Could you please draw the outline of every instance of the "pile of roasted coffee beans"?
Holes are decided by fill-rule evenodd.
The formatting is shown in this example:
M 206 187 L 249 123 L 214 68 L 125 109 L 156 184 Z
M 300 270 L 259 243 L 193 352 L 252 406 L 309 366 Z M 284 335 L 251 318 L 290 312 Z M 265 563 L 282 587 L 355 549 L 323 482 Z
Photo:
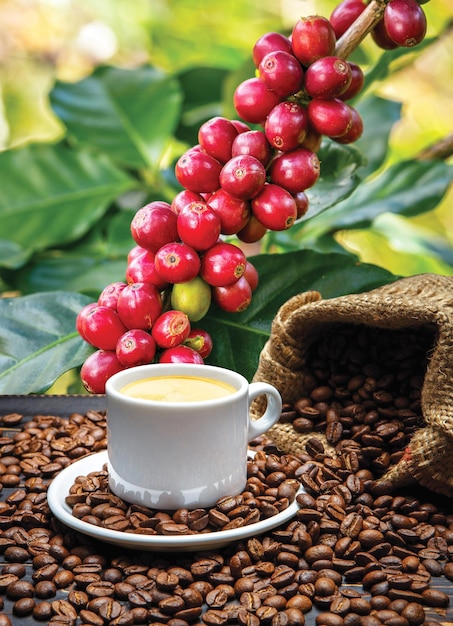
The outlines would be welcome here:
M 211 508 L 198 508 L 190 510 L 182 508 L 172 512 L 155 510 L 136 504 L 130 505 L 110 491 L 108 485 L 108 470 L 106 466 L 99 471 L 78 477 L 69 490 L 66 502 L 71 508 L 74 516 L 89 524 L 93 524 L 100 527 L 129 533 L 155 535 L 185 535 L 233 530 L 270 518 L 285 510 L 293 502 L 300 487 L 300 482 L 293 476 L 303 463 L 295 457 L 285 456 L 274 460 L 259 450 L 254 457 L 247 462 L 247 483 L 242 493 L 223 497 Z
M 106 448 L 106 422 L 104 413 L 92 411 L 67 418 L 41 414 L 26 422 L 18 413 L 0 417 L 3 432 L 0 438 L 0 554 L 0 625 L 44 623 L 68 626 L 113 626 L 143 624 L 178 626 L 217 626 L 223 624 L 286 626 L 435 626 L 452 621 L 453 541 L 453 516 L 449 500 L 422 489 L 397 491 L 381 477 L 388 464 L 397 461 L 413 430 L 423 424 L 420 408 L 420 389 L 433 336 L 429 329 L 394 333 L 339 326 L 323 333 L 312 346 L 310 374 L 306 376 L 307 394 L 292 406 L 285 405 L 281 421 L 306 420 L 304 433 L 310 427 L 306 448 L 297 454 L 281 454 L 266 435 L 251 443 L 257 455 L 248 465 L 249 491 L 240 503 L 232 497 L 240 511 L 247 501 L 249 515 L 259 498 L 271 506 L 290 495 L 277 494 L 282 484 L 292 492 L 295 479 L 306 488 L 296 498 L 299 508 L 292 519 L 262 535 L 236 541 L 223 548 L 204 552 L 158 553 L 129 550 L 99 542 L 64 527 L 51 516 L 46 499 L 47 485 L 59 471 L 81 456 Z M 180 533 L 180 525 L 192 525 L 190 532 L 209 532 L 196 524 L 207 517 L 180 510 L 171 521 L 158 511 L 147 525 Z M 115 508 L 119 502 L 113 498 L 100 504 L 103 518 L 107 505 Z M 332 446 L 326 447 L 315 434 L 324 433 Z M 86 485 L 93 477 L 81 477 L 74 484 Z M 131 517 L 140 524 L 139 510 Z

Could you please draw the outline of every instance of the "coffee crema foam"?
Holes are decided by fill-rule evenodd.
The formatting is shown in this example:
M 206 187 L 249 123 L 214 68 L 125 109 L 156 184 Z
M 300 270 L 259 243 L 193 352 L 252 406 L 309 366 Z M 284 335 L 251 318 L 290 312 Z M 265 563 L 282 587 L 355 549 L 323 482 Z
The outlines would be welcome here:
M 162 402 L 190 402 L 209 401 L 229 396 L 237 391 L 235 387 L 225 382 L 210 378 L 183 376 L 178 376 L 162 376 L 146 378 L 130 383 L 121 388 L 120 392 L 125 395 L 134 398 Z

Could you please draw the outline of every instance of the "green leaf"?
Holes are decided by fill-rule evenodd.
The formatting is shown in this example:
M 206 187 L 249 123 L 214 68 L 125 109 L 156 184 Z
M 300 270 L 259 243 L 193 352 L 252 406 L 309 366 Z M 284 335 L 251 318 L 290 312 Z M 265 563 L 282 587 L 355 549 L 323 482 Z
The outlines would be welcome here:
M 198 144 L 198 128 L 210 118 L 222 114 L 222 104 L 224 84 L 229 74 L 228 70 L 220 68 L 202 67 L 195 67 L 183 71 L 177 76 L 183 93 L 183 108 L 180 122 L 175 134 L 177 138 L 191 145 Z
M 48 389 L 61 374 L 80 365 L 93 350 L 82 340 L 75 329 L 75 322 L 78 311 L 91 300 L 87 297 L 66 292 L 36 294 L 24 297 L 0 299 L 0 394 L 17 394 L 40 393 Z
M 387 168 L 374 179 L 365 182 L 346 200 L 333 207 L 328 211 L 315 217 L 306 223 L 305 236 L 314 238 L 324 233 L 342 229 L 367 228 L 377 216 L 385 212 L 390 212 L 408 216 L 413 216 L 430 211 L 439 204 L 452 182 L 453 178 L 453 167 L 441 161 L 414 161 L 401 161 Z
M 366 163 L 364 155 L 354 146 L 337 144 L 332 141 L 326 140 L 318 153 L 321 164 L 320 176 L 315 185 L 306 191 L 309 201 L 309 212 L 302 218 L 302 222 L 324 211 L 350 195 L 360 182 L 357 172 L 360 167 Z
M 22 273 L 18 276 L 17 287 L 24 294 L 49 291 L 58 291 L 64 289 L 88 295 L 96 299 L 102 290 L 108 283 L 125 280 L 126 260 L 113 260 L 91 255 L 78 255 L 74 253 L 59 253 L 53 252 L 40 257 Z
M 364 128 L 362 136 L 353 144 L 364 154 L 367 163 L 359 170 L 360 176 L 364 179 L 377 170 L 383 163 L 387 155 L 389 146 L 389 137 L 394 124 L 400 119 L 401 109 L 401 104 L 396 102 L 374 96 L 369 96 L 359 101 L 356 107 L 363 120 Z
M 112 159 L 128 167 L 136 169 L 146 167 L 158 169 L 159 161 L 178 122 L 181 103 L 181 92 L 178 82 L 173 78 L 149 66 L 129 70 L 113 67 L 101 67 L 96 69 L 92 75 L 76 83 L 66 83 L 58 80 L 50 95 L 50 100 L 55 113 L 67 127 L 69 137 L 81 144 L 93 146 L 109 155 Z
M 84 235 L 104 214 L 112 200 L 127 189 L 135 185 L 134 180 L 115 167 L 105 155 L 94 155 L 87 151 L 72 150 L 61 144 L 54 145 L 36 144 L 25 147 L 6 151 L 0 154 L 1 183 L 0 188 L 0 233 L 29 253 L 73 241 Z
M 22 266 L 27 261 L 29 254 L 19 244 L 5 239 L 0 239 L 0 267 L 11 269 L 16 269 Z
M 282 254 L 259 255 L 250 259 L 260 274 L 260 283 L 253 295 L 251 304 L 247 310 L 238 314 L 229 314 L 212 307 L 207 316 L 200 321 L 199 325 L 211 333 L 214 341 L 214 347 L 208 362 L 233 369 L 240 372 L 250 380 L 257 368 L 260 353 L 269 336 L 272 321 L 281 305 L 291 297 L 305 291 L 318 290 L 325 299 L 349 293 L 359 293 L 396 280 L 396 276 L 385 270 L 376 266 L 359 263 L 356 257 L 350 254 L 323 254 L 307 250 Z

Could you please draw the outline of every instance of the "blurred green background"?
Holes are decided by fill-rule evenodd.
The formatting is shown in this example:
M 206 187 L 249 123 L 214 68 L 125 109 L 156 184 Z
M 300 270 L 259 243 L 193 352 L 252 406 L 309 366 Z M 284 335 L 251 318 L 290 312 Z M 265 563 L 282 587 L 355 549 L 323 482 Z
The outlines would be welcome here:
M 239 72 L 245 66 L 249 69 L 252 47 L 258 37 L 271 29 L 288 34 L 299 17 L 317 14 L 329 16 L 336 3 L 332 0 L 263 0 L 257 1 L 213 0 L 26 0 L 0 0 L 0 149 L 20 145 L 28 141 L 47 141 L 61 136 L 62 131 L 48 104 L 47 95 L 55 80 L 76 81 L 91 73 L 95 66 L 105 64 L 131 68 L 147 62 L 170 72 L 195 66 L 213 66 Z M 381 95 L 403 102 L 402 118 L 392 131 L 390 159 L 411 158 L 423 149 L 453 132 L 453 11 L 451 0 L 433 0 L 423 5 L 428 19 L 428 36 L 438 40 L 411 64 L 381 82 L 379 89 Z M 411 219 L 389 214 L 381 215 L 367 231 L 343 231 L 337 234 L 339 241 L 366 262 L 376 263 L 395 273 L 406 275 L 428 271 L 452 275 L 452 266 L 443 259 L 425 254 L 417 245 L 418 237 L 441 238 L 453 245 L 452 190 L 436 210 Z M 361 47 L 359 62 L 371 63 L 381 52 L 368 37 Z

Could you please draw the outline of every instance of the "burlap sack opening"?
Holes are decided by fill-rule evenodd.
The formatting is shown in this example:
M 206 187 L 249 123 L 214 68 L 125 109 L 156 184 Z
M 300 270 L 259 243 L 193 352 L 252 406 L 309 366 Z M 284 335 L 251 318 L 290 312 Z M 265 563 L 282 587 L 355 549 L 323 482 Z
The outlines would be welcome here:
M 279 389 L 284 403 L 292 404 L 305 394 L 304 377 L 309 374 L 308 351 L 315 340 L 332 325 L 340 323 L 386 329 L 432 329 L 433 342 L 421 390 L 421 406 L 424 424 L 414 432 L 402 458 L 383 475 L 382 480 L 389 480 L 397 487 L 416 482 L 440 494 L 453 497 L 453 278 L 431 274 L 423 274 L 398 280 L 391 284 L 360 294 L 349 295 L 323 300 L 321 294 L 314 291 L 302 293 L 292 298 L 280 308 L 273 322 L 270 337 L 261 353 L 254 379 L 269 382 Z M 305 443 L 309 437 L 316 436 L 322 440 L 327 452 L 334 455 L 333 449 L 322 434 L 300 435 L 289 423 L 278 423 L 268 433 L 278 448 L 288 453 L 305 451 Z M 258 398 L 252 410 L 257 415 L 263 411 L 263 402 Z

